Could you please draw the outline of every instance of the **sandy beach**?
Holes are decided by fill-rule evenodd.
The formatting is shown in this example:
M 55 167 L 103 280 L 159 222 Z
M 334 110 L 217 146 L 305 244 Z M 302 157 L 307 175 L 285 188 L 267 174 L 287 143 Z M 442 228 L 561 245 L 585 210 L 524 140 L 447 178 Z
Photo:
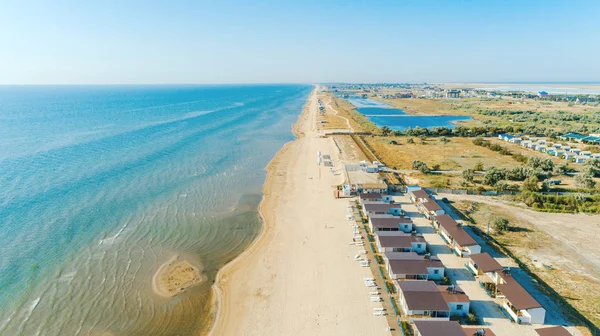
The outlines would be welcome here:
M 192 265 L 189 261 L 180 259 L 180 256 L 176 256 L 171 259 L 160 266 L 153 277 L 152 283 L 154 292 L 159 295 L 165 297 L 172 297 L 181 294 L 191 287 L 199 284 L 205 280 L 198 267 Z
M 316 126 L 318 87 L 311 95 L 307 104 L 293 130 L 298 139 L 285 145 L 269 165 L 260 210 L 264 220 L 263 232 L 254 244 L 235 260 L 220 271 L 214 286 L 218 310 L 211 335 L 340 335 L 344 334 L 361 335 L 383 335 L 387 333 L 387 319 L 372 315 L 373 303 L 369 301 L 368 291 L 363 282 L 363 277 L 372 276 L 370 268 L 361 268 L 353 259 L 359 247 L 348 245 L 354 235 L 346 219 L 348 200 L 334 198 L 332 186 L 342 182 L 344 175 L 334 175 L 328 167 L 316 165 L 317 151 L 331 155 L 336 168 L 341 168 L 337 149 L 331 138 L 319 138 Z

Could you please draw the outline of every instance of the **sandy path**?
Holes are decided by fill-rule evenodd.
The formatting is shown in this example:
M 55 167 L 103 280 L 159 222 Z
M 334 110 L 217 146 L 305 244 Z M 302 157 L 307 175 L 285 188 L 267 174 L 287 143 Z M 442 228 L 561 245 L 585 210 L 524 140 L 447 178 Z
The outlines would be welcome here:
M 265 220 L 265 230 L 259 239 L 249 250 L 219 273 L 216 291 L 220 307 L 211 335 L 387 335 L 387 323 L 384 317 L 373 316 L 373 308 L 377 305 L 370 302 L 367 288 L 363 284 L 363 277 L 372 276 L 369 268 L 361 268 L 353 259 L 359 248 L 348 244 L 353 236 L 351 227 L 346 219 L 348 200 L 334 200 L 332 185 L 342 183 L 342 175 L 334 176 L 328 168 L 316 165 L 316 151 L 331 155 L 336 169 L 340 168 L 338 152 L 331 138 L 318 138 L 316 125 L 318 110 L 315 90 L 294 129 L 299 139 L 286 145 L 269 165 L 261 211 Z

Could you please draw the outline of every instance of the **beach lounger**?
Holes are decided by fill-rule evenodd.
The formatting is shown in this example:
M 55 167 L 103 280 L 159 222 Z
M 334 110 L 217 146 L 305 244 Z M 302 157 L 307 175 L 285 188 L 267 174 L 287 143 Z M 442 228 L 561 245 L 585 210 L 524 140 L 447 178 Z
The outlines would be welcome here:
M 373 315 L 378 316 L 385 316 L 386 314 L 385 312 L 381 311 L 376 311 L 378 312 L 374 312 Z
M 364 246 L 364 243 L 362 242 L 358 242 L 360 243 L 355 243 L 356 246 Z
M 382 307 L 377 307 L 373 308 L 375 311 L 385 311 L 386 309 Z
M 371 296 L 370 299 L 372 302 L 381 302 L 384 300 L 381 297 L 377 296 Z
M 380 292 L 376 291 L 374 292 L 369 292 L 370 295 L 380 295 Z
M 361 250 L 357 252 L 360 254 L 367 254 L 367 250 Z

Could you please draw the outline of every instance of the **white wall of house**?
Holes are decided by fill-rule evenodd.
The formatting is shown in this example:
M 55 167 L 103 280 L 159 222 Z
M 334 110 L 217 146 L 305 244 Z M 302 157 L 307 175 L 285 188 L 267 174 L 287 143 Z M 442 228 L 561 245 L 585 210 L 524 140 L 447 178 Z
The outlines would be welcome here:
M 463 256 L 468 256 L 472 254 L 477 254 L 481 253 L 481 246 L 479 245 L 474 245 L 472 246 L 465 246 L 464 249 L 466 252 L 467 253 L 463 252 Z
M 448 304 L 450 308 L 451 314 L 465 315 L 469 314 L 470 302 L 448 302 Z
M 391 195 L 382 195 L 382 201 L 387 202 L 392 202 L 393 200 L 393 196 Z
M 389 212 L 390 214 L 398 216 L 402 214 L 402 210 L 399 206 L 398 208 L 391 208 Z
M 400 230 L 406 233 L 410 233 L 412 232 L 414 227 L 413 223 L 404 223 L 400 224 Z
M 427 246 L 426 242 L 411 242 L 413 252 L 420 253 L 425 253 L 426 251 L 426 246 Z
M 445 269 L 444 267 L 427 267 L 428 273 L 428 279 L 431 280 L 440 280 L 444 277 Z
M 510 308 L 505 300 L 503 300 L 502 305 L 504 309 L 511 317 L 514 321 L 518 321 L 518 317 L 516 313 L 513 312 L 511 308 Z M 527 323 L 529 322 L 524 322 Z
M 544 308 L 540 307 L 538 308 L 534 308 L 522 311 L 523 317 L 528 316 L 530 320 L 528 323 L 535 324 L 543 324 L 545 320 L 545 315 L 546 311 Z

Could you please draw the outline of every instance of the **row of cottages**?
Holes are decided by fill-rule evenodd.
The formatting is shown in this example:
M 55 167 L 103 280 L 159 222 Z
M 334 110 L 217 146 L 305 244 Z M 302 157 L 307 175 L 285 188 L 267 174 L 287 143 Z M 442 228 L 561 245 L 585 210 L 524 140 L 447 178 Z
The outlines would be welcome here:
M 421 320 L 414 321 L 414 336 L 491 336 L 496 336 L 489 328 L 461 326 L 458 322 L 454 321 Z
M 427 249 L 427 244 L 425 240 L 422 236 L 414 234 L 409 234 L 399 231 L 379 231 L 375 233 L 375 242 L 379 251 L 382 253 L 389 252 L 414 252 L 418 254 L 425 254 Z
M 426 191 L 422 189 L 412 189 L 408 191 L 409 197 L 412 201 L 422 213 L 424 213 L 427 218 L 430 219 L 436 216 L 441 215 L 445 213 L 444 211 L 434 199 L 432 199 Z
M 502 140 L 510 143 L 514 143 L 518 144 L 522 142 L 523 140 L 523 139 L 519 137 L 506 134 L 501 134 L 497 137 Z
M 463 229 L 457 222 L 445 213 L 444 215 L 436 216 L 433 220 L 433 225 L 440 235 L 450 246 L 453 252 L 459 256 L 464 257 L 474 254 L 478 254 L 481 253 L 481 246 L 472 238 L 470 234 Z
M 441 280 L 445 275 L 445 268 L 441 261 L 423 256 L 413 252 L 383 252 L 383 258 L 390 280 Z
M 501 307 L 507 312 L 512 319 L 518 323 L 531 324 L 543 324 L 545 319 L 545 309 L 510 275 L 510 270 L 503 267 L 492 257 L 487 253 L 474 254 L 469 257 L 469 261 L 466 265 L 467 269 L 477 276 L 479 282 L 486 290 L 491 291 L 490 295 L 494 296 L 499 299 Z
M 451 316 L 464 316 L 468 314 L 470 306 L 470 301 L 467 295 L 459 288 L 455 286 L 438 286 L 432 281 L 404 280 L 406 281 L 394 281 L 394 285 L 398 294 L 398 302 L 403 315 L 407 316 L 411 323 L 420 320 L 436 320 L 449 321 Z
M 563 146 L 560 144 L 555 144 L 548 142 L 544 139 L 540 139 L 538 140 L 525 140 L 521 141 L 521 146 L 537 151 L 545 153 L 552 156 L 561 158 L 571 162 L 577 163 L 581 163 L 585 162 L 588 158 L 600 158 L 600 154 L 592 154 L 591 151 L 583 151 L 579 148 L 568 146 Z

